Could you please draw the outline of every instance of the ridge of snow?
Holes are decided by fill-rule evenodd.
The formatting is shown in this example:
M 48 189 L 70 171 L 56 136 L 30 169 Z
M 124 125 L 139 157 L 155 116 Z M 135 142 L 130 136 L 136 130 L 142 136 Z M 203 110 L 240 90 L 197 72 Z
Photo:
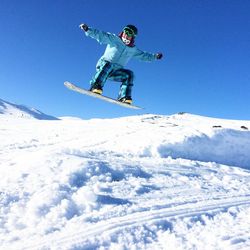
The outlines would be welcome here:
M 47 120 L 58 120 L 58 118 L 45 114 L 38 110 L 34 108 L 30 108 L 24 105 L 20 105 L 9 102 L 2 99 L 0 99 L 0 118 L 7 118 L 5 117 L 12 118 L 26 118 L 30 119 Z

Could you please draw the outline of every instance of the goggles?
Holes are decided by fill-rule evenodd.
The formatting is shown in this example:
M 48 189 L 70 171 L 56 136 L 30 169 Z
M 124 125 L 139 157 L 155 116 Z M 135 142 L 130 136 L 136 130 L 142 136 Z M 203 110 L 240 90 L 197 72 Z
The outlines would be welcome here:
M 126 26 L 123 30 L 123 31 L 127 36 L 131 37 L 135 37 L 136 36 L 134 31 L 131 29 L 127 27 Z

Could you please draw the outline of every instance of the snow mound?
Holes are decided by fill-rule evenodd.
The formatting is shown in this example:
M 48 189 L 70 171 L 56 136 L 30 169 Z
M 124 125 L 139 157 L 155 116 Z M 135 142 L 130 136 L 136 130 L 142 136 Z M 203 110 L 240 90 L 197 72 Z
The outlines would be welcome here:
M 14 104 L 10 102 L 5 101 L 1 99 L 0 100 L 0 118 L 3 114 L 6 119 L 6 117 L 19 118 L 25 118 L 43 120 L 58 120 L 58 118 L 45 114 L 38 110 L 34 108 L 30 108 L 24 105 L 20 105 Z
M 175 140 L 171 140 L 171 142 L 163 142 L 158 145 L 158 152 L 162 158 L 170 156 L 174 158 L 183 158 L 191 160 L 195 160 L 209 162 L 214 162 L 227 165 L 232 165 L 250 169 L 250 131 L 248 131 L 249 121 L 227 121 L 209 118 L 203 119 L 203 124 L 197 125 L 197 116 L 191 115 L 186 115 L 183 117 L 179 117 L 176 120 L 176 116 L 171 119 L 179 126 L 179 131 L 187 130 L 187 124 L 183 121 L 189 119 L 190 123 L 189 131 L 188 133 L 181 133 Z
M 117 119 L 112 121 L 112 126 L 117 126 L 119 133 L 110 133 L 109 135 L 112 140 L 106 140 L 104 146 L 121 155 L 128 154 L 140 157 L 156 157 L 165 158 L 170 157 L 175 159 L 180 158 L 209 162 L 215 162 L 220 164 L 231 165 L 250 169 L 250 131 L 247 130 L 250 128 L 250 121 L 245 121 L 227 120 L 204 117 L 188 114 L 178 114 L 170 116 L 147 115 L 136 117 L 130 117 Z M 107 120 L 103 125 L 103 131 L 107 126 L 111 126 Z M 125 132 L 127 128 L 131 128 L 129 133 Z M 94 133 L 101 133 L 101 131 L 97 131 Z M 100 147 L 95 146 L 95 150 Z M 116 139 L 114 138 L 114 134 L 116 134 Z

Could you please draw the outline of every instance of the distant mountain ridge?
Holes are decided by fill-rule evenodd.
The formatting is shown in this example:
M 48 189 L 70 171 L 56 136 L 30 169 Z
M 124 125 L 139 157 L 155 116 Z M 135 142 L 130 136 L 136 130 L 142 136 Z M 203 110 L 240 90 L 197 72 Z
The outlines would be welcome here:
M 34 119 L 43 120 L 59 120 L 59 118 L 49 115 L 46 114 L 34 108 L 31 108 L 24 105 L 20 105 L 9 102 L 2 99 L 0 99 L 0 116 L 2 115 L 11 116 L 9 117 L 24 118 Z

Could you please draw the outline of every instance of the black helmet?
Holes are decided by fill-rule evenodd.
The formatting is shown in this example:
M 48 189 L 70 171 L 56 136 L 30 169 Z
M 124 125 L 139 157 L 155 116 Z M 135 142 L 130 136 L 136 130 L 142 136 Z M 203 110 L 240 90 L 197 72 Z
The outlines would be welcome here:
M 129 24 L 125 26 L 123 30 L 127 28 L 128 29 L 132 30 L 133 31 L 135 36 L 138 34 L 138 28 L 137 30 L 136 26 Z

